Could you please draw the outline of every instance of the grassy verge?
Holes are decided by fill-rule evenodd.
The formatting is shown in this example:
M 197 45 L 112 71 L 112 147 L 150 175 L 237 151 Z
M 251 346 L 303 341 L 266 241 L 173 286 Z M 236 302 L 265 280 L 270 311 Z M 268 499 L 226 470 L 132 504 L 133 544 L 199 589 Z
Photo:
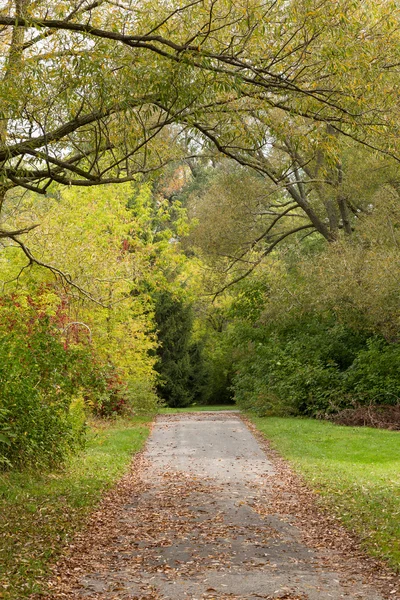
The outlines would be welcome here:
M 20 472 L 0 475 L 0 598 L 10 600 L 25 598 L 31 593 L 40 592 L 39 578 L 45 574 L 49 564 L 55 559 L 64 544 L 83 523 L 105 490 L 111 486 L 126 470 L 134 453 L 141 449 L 149 431 L 149 419 L 137 418 L 127 421 L 117 421 L 111 424 L 93 423 L 90 431 L 88 444 L 85 451 L 74 457 L 63 470 L 44 474 Z
M 211 406 L 203 405 L 192 405 L 187 407 L 181 408 L 162 408 L 160 411 L 161 414 L 168 414 L 186 412 L 194 412 L 213 411 L 234 410 L 238 408 L 234 405 L 209 405 Z
M 336 513 L 344 524 L 359 535 L 365 547 L 371 554 L 384 559 L 393 567 L 400 571 L 400 433 L 369 428 L 340 426 L 329 423 L 307 419 L 283 418 L 252 418 L 253 422 L 278 451 L 293 464 L 296 470 L 304 475 L 313 488 L 320 494 L 322 502 Z

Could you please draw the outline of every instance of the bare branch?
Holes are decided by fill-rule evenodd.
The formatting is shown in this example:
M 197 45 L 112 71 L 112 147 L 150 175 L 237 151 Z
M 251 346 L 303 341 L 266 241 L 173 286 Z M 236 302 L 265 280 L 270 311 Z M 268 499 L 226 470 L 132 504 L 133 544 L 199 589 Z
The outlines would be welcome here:
M 10 231 L 0 229 L 0 239 L 3 238 L 9 238 L 13 239 L 13 237 L 19 235 L 27 233 L 40 226 L 38 225 L 40 224 L 35 224 L 24 228 L 22 228 L 18 230 Z
M 277 245 L 287 237 L 305 229 L 312 229 L 316 231 L 312 224 L 308 224 L 286 232 L 274 241 L 262 254 L 253 264 L 249 269 L 237 277 L 226 284 L 216 292 L 212 294 L 208 294 L 213 297 L 213 302 L 225 291 L 234 285 L 238 283 L 244 279 L 254 271 L 257 266 L 261 264 L 262 260 L 269 254 L 270 254 Z
M 29 265 L 35 264 L 42 267 L 47 269 L 57 276 L 61 278 L 65 283 L 79 291 L 80 294 L 87 298 L 92 302 L 104 308 L 107 308 L 107 305 L 93 297 L 90 293 L 85 290 L 80 286 L 73 281 L 70 276 L 58 268 L 54 266 L 44 262 L 40 260 L 35 257 L 27 246 L 15 235 L 8 235 L 8 238 L 13 240 L 21 249 L 29 261 Z

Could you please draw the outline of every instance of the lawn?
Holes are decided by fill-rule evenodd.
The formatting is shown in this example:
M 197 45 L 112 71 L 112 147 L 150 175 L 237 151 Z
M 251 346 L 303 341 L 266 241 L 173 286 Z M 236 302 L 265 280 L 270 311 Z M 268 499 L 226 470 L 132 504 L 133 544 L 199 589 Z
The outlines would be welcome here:
M 370 553 L 386 560 L 393 567 L 400 571 L 400 432 L 358 427 L 347 427 L 335 425 L 328 422 L 297 418 L 259 418 L 253 417 L 253 421 L 259 430 L 270 440 L 273 447 L 293 464 L 296 470 L 301 473 L 321 497 L 321 501 L 337 514 L 346 526 L 356 532 L 361 539 L 364 546 Z
M 31 593 L 40 591 L 39 578 L 46 574 L 48 566 L 56 558 L 63 546 L 82 525 L 102 495 L 127 469 L 133 453 L 141 449 L 149 433 L 149 419 L 137 418 L 107 424 L 100 422 L 92 423 L 86 449 L 70 461 L 63 470 L 43 474 L 23 472 L 0 475 L 0 598 L 10 600 L 23 599 Z

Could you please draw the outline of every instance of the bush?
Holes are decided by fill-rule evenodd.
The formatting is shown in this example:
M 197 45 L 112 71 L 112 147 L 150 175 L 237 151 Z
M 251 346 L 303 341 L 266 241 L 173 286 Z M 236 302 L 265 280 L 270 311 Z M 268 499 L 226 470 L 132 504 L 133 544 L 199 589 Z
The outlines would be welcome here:
M 354 427 L 361 426 L 365 426 L 383 429 L 395 430 L 400 431 L 400 405 L 357 405 L 353 408 L 347 408 L 329 417 L 335 423 Z
M 84 367 L 88 360 L 87 352 L 79 348 L 66 348 L 54 318 L 54 306 L 58 300 L 45 288 L 39 292 L 36 298 L 11 296 L 3 300 L 0 312 L 0 396 L 1 400 L 0 421 L 0 463 L 3 467 L 43 467 L 58 464 L 72 451 L 82 444 L 84 437 L 84 417 L 82 400 L 77 401 L 82 385 L 80 373 L 87 371 Z
M 400 344 L 388 344 L 385 340 L 374 336 L 367 341 L 367 347 L 359 352 L 353 363 L 344 375 L 344 388 L 347 393 L 351 394 L 354 400 L 360 404 L 374 404 L 397 405 L 400 400 Z
M 136 379 L 130 383 L 128 387 L 130 400 L 130 405 L 134 413 L 138 415 L 151 415 L 158 412 L 159 408 L 161 408 L 163 404 L 161 400 L 157 395 L 153 387 L 153 383 L 151 380 L 143 379 Z
M 389 345 L 384 341 L 369 337 L 366 332 L 356 332 L 336 321 L 333 315 L 312 314 L 295 321 L 288 321 L 283 325 L 274 324 L 274 329 L 265 326 L 256 328 L 243 325 L 235 330 L 234 338 L 236 359 L 236 373 L 233 380 L 233 388 L 236 402 L 242 407 L 260 414 L 324 416 L 353 405 L 355 401 L 359 403 L 395 403 L 400 394 L 400 379 L 398 366 L 400 359 L 400 345 Z
M 103 380 L 97 382 L 97 389 L 90 403 L 93 413 L 103 418 L 110 418 L 122 415 L 131 412 L 138 415 L 148 415 L 156 413 L 161 406 L 162 402 L 155 392 L 152 379 L 136 378 L 126 382 L 124 380 L 115 367 L 109 364 L 102 372 Z
M 279 348 L 278 344 L 271 341 L 255 349 L 255 356 L 249 353 L 246 364 L 242 361 L 239 369 L 234 377 L 233 387 L 235 394 L 235 399 L 239 406 L 252 410 L 262 417 L 269 414 L 280 415 L 293 415 L 297 414 L 312 415 L 328 410 L 331 402 L 332 391 L 337 389 L 339 372 L 336 366 L 325 366 L 319 359 L 312 360 L 302 356 L 299 347 L 292 343 L 283 348 Z
M 0 393 L 2 405 L 0 416 L 0 430 L 5 438 L 0 439 L 0 450 L 3 464 L 15 466 L 26 464 L 33 466 L 55 464 L 64 458 L 65 454 L 79 441 L 72 436 L 72 428 L 69 419 L 69 408 L 71 399 L 72 383 L 68 376 L 69 364 L 69 357 L 62 344 L 53 334 L 52 327 L 47 316 L 35 319 L 30 316 L 28 336 L 23 333 L 15 321 L 12 326 L 12 330 L 0 332 Z
M 126 383 L 120 375 L 117 369 L 109 363 L 106 367 L 98 372 L 97 389 L 91 404 L 92 411 L 98 416 L 106 418 L 124 414 L 129 408 L 128 388 Z
M 400 398 L 400 344 L 391 344 L 377 336 L 368 337 L 368 333 L 361 331 L 356 332 L 337 322 L 332 315 L 309 315 L 301 320 L 286 322 L 284 327 L 274 324 L 274 332 L 268 327 L 251 327 L 242 324 L 235 332 L 236 373 L 233 380 L 233 388 L 236 401 L 242 408 L 254 411 L 258 414 L 323 416 L 356 406 L 383 405 L 397 405 Z

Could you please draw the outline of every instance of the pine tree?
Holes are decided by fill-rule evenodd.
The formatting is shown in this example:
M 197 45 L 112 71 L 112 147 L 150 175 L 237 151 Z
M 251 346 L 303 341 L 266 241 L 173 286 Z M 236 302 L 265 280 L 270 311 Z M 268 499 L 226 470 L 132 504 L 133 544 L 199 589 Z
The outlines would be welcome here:
M 186 406 L 192 402 L 193 398 L 190 388 L 191 361 L 190 356 L 190 338 L 193 319 L 191 306 L 166 291 L 157 294 L 156 301 L 155 317 L 160 345 L 157 351 L 158 359 L 155 367 L 160 376 L 160 381 L 157 388 L 158 394 L 171 407 Z

